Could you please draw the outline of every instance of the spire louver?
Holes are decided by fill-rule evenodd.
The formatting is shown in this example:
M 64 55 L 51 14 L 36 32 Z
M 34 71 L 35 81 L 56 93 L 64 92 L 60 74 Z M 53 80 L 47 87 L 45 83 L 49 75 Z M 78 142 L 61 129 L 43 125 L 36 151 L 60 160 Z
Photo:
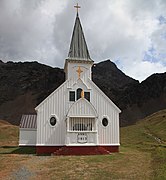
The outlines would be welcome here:
M 77 12 L 76 20 L 75 23 L 72 37 L 71 41 L 70 48 L 68 56 L 69 59 L 73 59 L 82 60 L 92 61 L 90 57 L 90 56 L 87 45 L 85 39 L 82 28 L 81 23 Z

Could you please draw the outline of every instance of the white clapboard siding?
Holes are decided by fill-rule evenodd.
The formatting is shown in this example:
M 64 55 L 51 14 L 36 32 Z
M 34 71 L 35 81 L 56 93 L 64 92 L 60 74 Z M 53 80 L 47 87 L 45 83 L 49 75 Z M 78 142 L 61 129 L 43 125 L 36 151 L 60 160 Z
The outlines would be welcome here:
M 36 129 L 29 129 L 25 128 L 27 129 L 24 128 L 20 128 L 19 137 L 19 146 L 35 146 L 36 144 L 36 132 L 37 134 Z
M 65 141 L 66 134 L 65 133 L 66 128 L 65 119 L 65 115 L 67 112 L 68 106 L 66 102 L 68 102 L 68 91 L 67 87 L 68 85 L 68 81 L 65 82 L 47 98 L 36 108 L 37 112 L 37 145 L 64 145 Z M 53 128 L 50 124 L 49 121 L 51 116 L 53 116 L 54 114 L 57 118 L 57 123 Z
M 99 115 L 98 118 L 98 135 L 99 139 L 98 140 L 99 144 L 112 145 L 118 145 L 119 143 L 119 113 L 121 112 L 119 108 L 100 90 L 90 79 L 89 81 L 89 86 L 91 86 L 91 93 L 93 94 L 92 103 Z M 107 127 L 104 127 L 102 124 L 102 120 L 105 116 L 107 118 L 109 122 Z

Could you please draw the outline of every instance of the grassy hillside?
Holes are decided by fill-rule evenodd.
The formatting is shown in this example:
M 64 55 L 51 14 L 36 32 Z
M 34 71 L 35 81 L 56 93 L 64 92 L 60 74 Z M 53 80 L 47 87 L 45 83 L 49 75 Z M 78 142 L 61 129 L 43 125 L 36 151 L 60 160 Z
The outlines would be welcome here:
M 121 142 L 120 153 L 103 156 L 69 156 L 66 157 L 62 156 L 35 156 L 33 149 L 18 148 L 16 145 L 18 140 L 18 127 L 7 124 L 1 121 L 0 124 L 0 173 L 0 177 L 16 179 L 20 179 L 23 177 L 29 179 L 103 179 L 166 179 L 166 110 L 163 110 L 152 115 L 140 121 L 135 125 L 121 128 Z
M 132 149 L 136 149 L 142 154 L 146 152 L 150 155 L 150 165 L 152 172 L 151 171 L 151 176 L 156 179 L 166 179 L 166 110 L 162 110 L 149 116 L 144 119 L 139 121 L 136 125 L 129 126 L 127 127 L 121 128 L 121 143 L 122 147 L 126 150 Z
M 14 146 L 18 145 L 18 126 L 11 125 L 11 124 L 6 121 L 2 120 L 0 120 L 0 146 Z
M 135 125 L 130 126 L 121 128 L 121 142 L 123 146 L 129 146 L 145 148 L 149 145 L 161 145 L 161 146 L 166 143 L 166 110 L 162 110 L 162 111 L 157 112 L 147 117 L 142 120 L 138 121 Z

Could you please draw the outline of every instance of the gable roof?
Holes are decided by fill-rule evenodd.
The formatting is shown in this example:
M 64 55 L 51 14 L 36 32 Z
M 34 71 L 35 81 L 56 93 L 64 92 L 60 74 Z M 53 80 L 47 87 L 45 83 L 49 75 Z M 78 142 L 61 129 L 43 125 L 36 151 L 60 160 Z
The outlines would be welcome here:
M 90 57 L 90 56 L 87 45 L 85 39 L 83 31 L 80 20 L 77 12 L 75 23 L 72 37 L 69 51 L 68 55 L 68 59 L 74 59 L 81 60 L 92 61 Z
M 116 104 L 115 106 L 115 102 L 114 104 L 111 99 L 97 86 L 91 79 L 88 79 L 88 81 L 99 93 L 100 91 L 100 93 L 112 106 L 116 109 L 118 113 L 121 113 L 121 111 L 117 106 Z
M 67 80 L 63 83 L 56 89 L 48 96 L 39 104 L 38 103 L 37 107 L 35 107 L 36 112 L 41 106 L 42 104 L 43 106 L 44 102 L 46 102 L 49 98 L 53 96 L 54 94 L 55 93 L 60 89 L 67 83 L 70 81 L 68 80 Z
M 92 104 L 92 103 L 88 101 L 88 100 L 84 98 L 81 98 L 79 99 L 71 105 L 71 106 L 68 111 L 67 116 L 70 117 L 76 116 L 75 115 L 76 113 L 78 118 L 78 116 L 82 117 L 80 116 L 87 117 L 98 117 L 98 115 L 95 108 Z
M 37 129 L 37 115 L 35 114 L 27 115 L 23 114 L 25 115 L 22 115 L 20 124 L 20 128 L 26 128 L 33 129 Z

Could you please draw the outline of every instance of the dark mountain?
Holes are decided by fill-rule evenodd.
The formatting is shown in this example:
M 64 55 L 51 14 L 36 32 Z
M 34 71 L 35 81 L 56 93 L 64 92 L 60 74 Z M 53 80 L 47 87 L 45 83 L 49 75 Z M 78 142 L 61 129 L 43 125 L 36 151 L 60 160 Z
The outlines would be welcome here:
M 19 124 L 20 118 L 22 113 L 35 113 L 34 107 L 38 104 L 44 99 L 55 89 L 64 82 L 65 76 L 63 70 L 58 68 L 54 68 L 35 62 L 14 63 L 12 62 L 2 63 L 1 61 L 0 66 L 0 119 L 4 119 L 14 124 Z
M 125 75 L 121 70 L 119 70 L 115 64 L 109 60 L 99 63 L 94 65 L 92 69 L 93 75 L 92 73 L 93 80 L 105 93 L 107 96 L 111 98 L 111 100 L 112 100 L 120 106 L 120 108 L 124 109 L 126 106 L 126 102 L 121 102 L 121 98 L 122 99 L 124 95 L 123 92 L 130 86 L 134 87 L 135 86 L 139 86 L 139 81 L 135 80 L 130 77 Z
M 35 113 L 34 107 L 37 105 L 43 100 L 61 84 L 65 81 L 65 75 L 62 69 L 57 68 L 53 68 L 36 62 L 26 62 L 22 63 L 20 62 L 16 63 L 10 62 L 4 63 L 0 60 L 0 119 L 4 119 L 14 124 L 19 124 L 21 114 L 26 113 Z M 137 120 L 166 107 L 166 73 L 160 74 L 155 74 L 151 76 L 141 83 L 127 76 L 121 71 L 116 67 L 116 65 L 109 60 L 102 62 L 94 65 L 92 69 L 93 74 L 93 80 L 111 99 L 116 104 L 120 107 L 122 111 L 120 119 L 121 119 L 121 125 L 124 126 L 136 122 Z
M 122 125 L 125 125 L 129 123 L 133 123 L 137 120 L 153 113 L 159 110 L 164 109 L 166 108 L 166 73 L 163 73 L 159 74 L 154 74 L 149 77 L 144 81 L 138 85 L 130 86 L 130 84 L 122 94 L 123 95 L 119 101 L 118 102 L 121 106 L 123 110 L 123 112 L 121 116 Z M 125 106 L 124 102 L 126 102 L 127 106 Z
M 157 111 L 166 108 L 166 73 L 154 74 L 146 79 L 146 80 L 140 83 L 137 81 L 127 76 L 121 71 L 117 68 L 115 64 L 110 61 L 105 61 L 96 65 L 93 69 L 93 79 L 96 84 L 121 108 L 122 112 L 120 117 L 122 126 L 135 123 L 137 120 Z

